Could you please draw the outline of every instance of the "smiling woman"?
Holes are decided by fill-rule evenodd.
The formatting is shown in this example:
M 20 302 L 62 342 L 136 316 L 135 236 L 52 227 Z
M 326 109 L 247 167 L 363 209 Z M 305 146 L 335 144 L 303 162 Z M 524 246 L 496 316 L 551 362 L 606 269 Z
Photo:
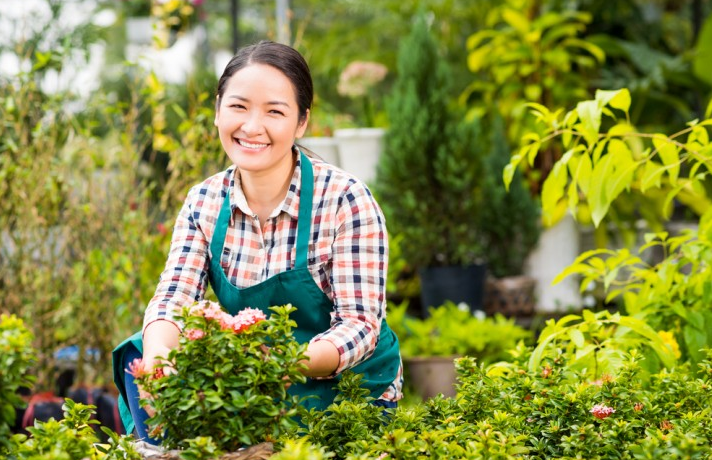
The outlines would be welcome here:
M 246 308 L 258 308 L 268 315 L 270 306 L 292 304 L 296 309 L 290 318 L 296 322 L 295 340 L 306 345 L 305 382 L 291 385 L 290 395 L 317 397 L 305 400 L 305 407 L 324 409 L 334 400 L 336 381 L 345 369 L 364 374 L 365 385 L 378 406 L 393 407 L 402 396 L 402 369 L 397 338 L 385 321 L 385 284 L 388 250 L 385 223 L 380 209 L 366 185 L 357 178 L 318 159 L 309 158 L 295 146 L 295 140 L 305 134 L 314 94 L 308 64 L 294 48 L 271 42 L 261 42 L 240 50 L 227 66 L 218 84 L 215 123 L 223 148 L 234 165 L 191 188 L 176 221 L 166 267 L 145 313 L 143 334 L 138 333 L 115 349 L 115 379 L 122 392 L 122 402 L 131 408 L 124 412 L 128 433 L 136 424 L 138 437 L 146 440 L 145 413 L 138 405 L 138 391 L 132 377 L 124 372 L 131 360 L 141 356 L 148 369 L 161 362 L 180 341 L 183 325 L 178 317 L 181 309 L 203 299 L 209 282 L 224 310 L 234 316 Z
M 291 151 L 295 138 L 301 137 L 305 131 L 308 119 L 308 109 L 303 117 L 299 113 L 296 97 L 290 81 L 282 72 L 268 65 L 256 64 L 244 68 L 229 79 L 224 94 L 219 95 L 219 104 L 215 119 L 222 145 L 231 161 L 240 169 L 243 189 L 250 207 L 258 216 L 261 223 L 265 223 L 270 213 L 285 196 L 295 158 Z

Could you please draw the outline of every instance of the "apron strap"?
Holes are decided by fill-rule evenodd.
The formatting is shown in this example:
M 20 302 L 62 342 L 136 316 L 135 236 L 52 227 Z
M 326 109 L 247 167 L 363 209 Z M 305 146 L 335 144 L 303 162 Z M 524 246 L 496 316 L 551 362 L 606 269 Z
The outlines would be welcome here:
M 229 224 L 231 213 L 231 209 L 229 197 L 229 188 L 226 192 L 221 209 L 219 213 L 215 228 L 213 233 L 213 237 L 210 245 L 211 253 L 211 257 L 218 262 L 218 267 L 221 258 L 228 226 Z
M 301 173 L 301 186 L 298 219 L 296 253 L 295 269 L 303 268 L 307 268 L 308 250 L 308 246 L 311 230 L 311 216 L 313 199 L 314 183 L 314 176 L 312 164 L 306 155 L 300 151 Z M 223 203 L 217 221 L 210 247 L 212 257 L 219 261 L 221 257 L 227 231 L 231 214 L 231 210 L 228 190 L 224 198 Z
M 311 231 L 312 209 L 314 185 L 314 176 L 312 164 L 306 155 L 300 151 L 301 159 L 301 186 L 299 206 L 297 236 L 296 254 L 295 269 L 307 268 L 308 245 Z

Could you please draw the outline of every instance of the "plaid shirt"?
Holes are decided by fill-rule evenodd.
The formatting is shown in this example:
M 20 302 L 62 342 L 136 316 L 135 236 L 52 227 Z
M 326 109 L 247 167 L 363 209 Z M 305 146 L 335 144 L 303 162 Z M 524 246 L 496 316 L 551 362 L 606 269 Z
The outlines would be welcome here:
M 367 187 L 352 176 L 317 159 L 312 159 L 315 181 L 312 217 L 312 236 L 308 252 L 308 267 L 316 283 L 334 304 L 330 329 L 314 337 L 311 341 L 328 340 L 339 350 L 340 360 L 335 375 L 366 360 L 376 348 L 382 318 L 385 314 L 385 283 L 388 249 L 385 222 L 381 211 Z M 175 223 L 169 255 L 154 296 L 147 307 L 144 319 L 144 328 L 156 320 L 168 320 L 180 327 L 175 318 L 181 307 L 203 299 L 207 285 L 211 242 L 225 191 L 229 191 L 232 215 L 225 239 L 225 247 L 221 256 L 221 264 L 230 282 L 240 288 L 253 286 L 279 273 L 292 269 L 295 262 L 301 162 L 297 156 L 297 163 L 284 201 L 272 213 L 263 227 L 248 205 L 241 187 L 239 171 L 234 166 L 209 178 L 190 190 Z M 380 399 L 395 401 L 402 397 L 402 364 L 396 379 Z

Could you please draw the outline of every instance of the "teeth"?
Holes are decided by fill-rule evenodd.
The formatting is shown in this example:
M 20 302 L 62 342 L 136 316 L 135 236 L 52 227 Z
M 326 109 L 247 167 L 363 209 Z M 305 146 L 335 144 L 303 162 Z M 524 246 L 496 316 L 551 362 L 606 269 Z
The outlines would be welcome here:
M 255 144 L 247 142 L 243 140 L 239 140 L 238 138 L 238 143 L 243 146 L 248 148 L 257 149 L 267 146 L 267 144 Z

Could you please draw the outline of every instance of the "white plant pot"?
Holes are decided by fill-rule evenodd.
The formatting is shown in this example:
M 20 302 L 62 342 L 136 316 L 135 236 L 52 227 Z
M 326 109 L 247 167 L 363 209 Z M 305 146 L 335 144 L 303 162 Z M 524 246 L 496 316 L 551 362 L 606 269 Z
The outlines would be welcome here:
M 340 168 L 341 166 L 339 155 L 339 150 L 337 141 L 332 137 L 306 137 L 297 140 L 297 144 L 302 146 L 310 150 L 323 160 L 330 164 Z
M 141 45 L 149 45 L 152 43 L 153 31 L 152 21 L 151 17 L 148 16 L 144 17 L 127 17 L 125 21 L 126 35 L 127 40 L 130 44 Z
M 337 141 L 338 145 L 341 168 L 357 177 L 367 183 L 372 183 L 376 177 L 376 171 L 383 145 L 383 139 L 385 134 L 385 130 L 381 128 L 352 128 L 350 129 L 337 129 L 334 133 L 334 137 Z
M 564 218 L 553 226 L 544 230 L 541 235 L 537 247 L 529 256 L 527 260 L 525 274 L 536 279 L 537 312 L 563 312 L 572 307 L 578 310 L 582 307 L 582 299 L 579 289 L 579 280 L 574 276 L 568 277 L 556 285 L 552 285 L 552 281 L 567 267 L 573 263 L 580 250 L 580 233 L 578 225 L 568 213 Z

